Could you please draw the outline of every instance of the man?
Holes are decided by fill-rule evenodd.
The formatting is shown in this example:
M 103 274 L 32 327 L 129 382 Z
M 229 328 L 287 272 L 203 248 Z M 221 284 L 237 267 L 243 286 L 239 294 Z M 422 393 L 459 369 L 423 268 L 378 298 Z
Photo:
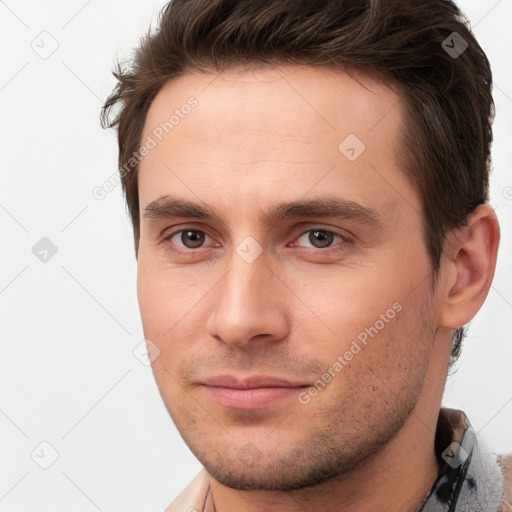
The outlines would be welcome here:
M 117 70 L 118 85 L 104 106 L 103 122 L 118 129 L 120 174 L 133 223 L 138 269 L 138 298 L 154 375 L 164 402 L 181 435 L 205 469 L 168 508 L 167 512 L 296 511 L 512 511 L 508 462 L 482 450 L 464 412 L 440 407 L 447 373 L 460 351 L 465 326 L 483 305 L 493 279 L 499 242 L 499 224 L 488 202 L 489 153 L 493 107 L 489 62 L 452 2 L 444 0 L 274 1 L 174 0 L 163 9 L 157 31 L 143 40 L 131 67 Z

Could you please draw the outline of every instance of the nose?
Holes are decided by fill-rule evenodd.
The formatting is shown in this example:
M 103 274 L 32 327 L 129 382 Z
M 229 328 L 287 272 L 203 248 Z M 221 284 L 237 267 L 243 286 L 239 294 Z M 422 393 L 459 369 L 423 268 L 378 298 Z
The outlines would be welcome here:
M 282 339 L 286 336 L 289 326 L 289 320 L 287 314 L 289 303 L 293 295 L 278 276 L 269 266 L 264 253 L 250 263 L 246 261 L 234 251 L 229 270 L 214 288 L 211 298 L 213 306 L 208 318 L 206 326 L 207 331 L 211 336 L 228 344 L 238 347 L 242 347 L 257 340 L 266 343 Z

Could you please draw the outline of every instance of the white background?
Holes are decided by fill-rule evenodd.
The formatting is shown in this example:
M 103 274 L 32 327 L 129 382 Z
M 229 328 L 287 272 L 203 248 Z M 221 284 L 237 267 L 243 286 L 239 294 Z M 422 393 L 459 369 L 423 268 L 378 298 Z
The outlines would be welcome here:
M 116 172 L 117 147 L 114 132 L 102 130 L 99 123 L 100 106 L 115 84 L 111 71 L 116 57 L 127 56 L 166 2 L 153 0 L 56 0 L 50 1 L 0 0 L 1 63 L 0 70 L 1 141 L 0 234 L 0 511 L 162 511 L 201 467 L 181 440 L 161 401 L 150 368 L 141 364 L 132 351 L 144 339 L 136 295 L 136 268 L 131 227 L 119 185 L 100 202 L 91 193 Z M 478 39 L 492 62 L 495 84 L 496 119 L 491 198 L 502 227 L 502 239 L 495 280 L 487 301 L 472 323 L 456 373 L 448 379 L 444 405 L 465 410 L 481 439 L 494 452 L 512 452 L 512 346 L 508 321 L 512 316 L 512 146 L 512 78 L 510 65 L 512 0 L 491 1 L 465 0 L 458 3 L 468 15 Z M 42 237 L 49 237 L 59 252 L 45 264 L 31 250 Z M 55 53 L 43 60 L 32 47 L 44 45 L 47 50 L 58 44 Z M 52 450 L 43 441 L 50 443 L 60 456 L 48 469 L 42 469 L 30 455 L 43 464 L 51 462 Z

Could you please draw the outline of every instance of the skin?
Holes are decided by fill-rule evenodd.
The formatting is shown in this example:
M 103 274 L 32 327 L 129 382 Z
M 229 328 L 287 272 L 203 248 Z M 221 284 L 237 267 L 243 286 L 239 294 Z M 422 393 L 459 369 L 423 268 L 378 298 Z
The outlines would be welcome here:
M 218 74 L 189 74 L 168 82 L 154 100 L 147 115 L 142 141 L 193 95 L 199 103 L 141 160 L 138 180 L 141 218 L 138 260 L 138 296 L 145 335 L 161 351 L 151 366 L 163 401 L 185 442 L 211 475 L 212 494 L 217 512 L 278 510 L 287 511 L 341 510 L 362 512 L 380 510 L 414 511 L 431 487 L 439 470 L 434 451 L 434 433 L 446 379 L 453 329 L 471 320 L 486 298 L 494 273 L 499 237 L 498 220 L 489 205 L 480 205 L 469 218 L 467 226 L 448 235 L 437 286 L 433 293 L 431 265 L 423 236 L 420 198 L 398 166 L 398 141 L 404 113 L 397 93 L 376 78 L 331 67 L 314 68 L 286 65 L 243 68 Z M 274 375 L 310 387 L 331 367 L 330 383 L 304 404 L 296 394 L 264 409 L 238 410 L 216 403 L 200 383 L 213 375 Z M 377 211 L 381 225 L 369 225 L 352 218 L 309 217 L 287 218 L 266 225 L 262 216 L 274 203 L 328 197 L 350 200 Z M 167 195 L 209 206 L 218 220 L 145 215 L 146 206 Z M 339 372 L 332 372 L 333 363 L 350 348 L 352 342 L 395 304 L 402 307 Z M 367 148 L 352 162 L 337 147 L 350 134 L 356 134 Z M 250 235 L 263 251 L 251 264 L 237 253 L 237 246 Z

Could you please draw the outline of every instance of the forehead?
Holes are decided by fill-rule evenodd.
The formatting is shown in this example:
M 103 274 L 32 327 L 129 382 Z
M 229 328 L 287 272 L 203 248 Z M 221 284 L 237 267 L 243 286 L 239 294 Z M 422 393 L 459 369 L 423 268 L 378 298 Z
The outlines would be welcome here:
M 228 122 L 231 129 L 237 126 L 257 132 L 259 127 L 271 126 L 275 135 L 290 135 L 296 138 L 306 135 L 308 142 L 313 134 L 336 133 L 339 138 L 348 131 L 360 134 L 368 142 L 391 127 L 398 128 L 403 114 L 400 96 L 381 78 L 354 70 L 344 71 L 335 65 L 314 67 L 284 64 L 277 66 L 266 65 L 238 67 L 222 73 L 201 74 L 196 72 L 178 77 L 167 82 L 158 93 L 147 114 L 144 131 L 148 133 L 161 122 L 167 120 L 173 109 L 179 109 L 192 96 L 197 99 L 203 122 L 208 117 L 212 124 L 216 123 L 215 133 L 226 135 L 222 127 Z M 185 131 L 188 123 L 179 123 L 184 126 L 175 126 L 173 132 Z M 257 121 L 257 126 L 249 126 L 250 121 Z M 199 126 L 193 126 L 196 133 Z
M 411 191 L 398 169 L 396 156 L 404 109 L 401 97 L 382 79 L 355 71 L 345 72 L 336 66 L 320 67 L 290 65 L 270 66 L 235 68 L 227 72 L 206 74 L 194 73 L 184 75 L 166 83 L 155 98 L 147 114 L 141 140 L 154 139 L 155 146 L 140 163 L 139 182 L 142 197 L 150 201 L 176 188 L 191 200 L 195 196 L 190 187 L 200 187 L 202 195 L 220 191 L 254 198 L 260 206 L 271 185 L 278 195 L 288 194 L 295 199 L 314 188 L 332 192 L 334 185 L 350 199 L 361 200 L 365 192 L 379 196 L 378 202 L 391 206 L 397 202 L 397 195 L 410 195 Z

